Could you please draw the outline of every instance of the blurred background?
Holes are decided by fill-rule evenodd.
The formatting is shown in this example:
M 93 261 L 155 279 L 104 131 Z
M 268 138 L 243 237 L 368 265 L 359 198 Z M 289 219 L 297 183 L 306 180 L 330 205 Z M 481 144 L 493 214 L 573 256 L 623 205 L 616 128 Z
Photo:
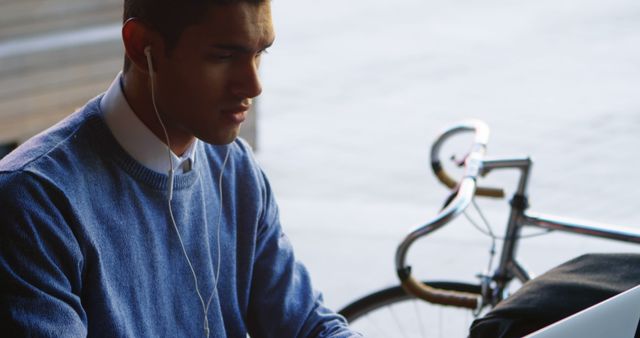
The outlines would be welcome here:
M 374 289 L 397 283 L 393 266 L 395 247 L 407 232 L 434 216 L 448 194 L 429 170 L 428 149 L 440 130 L 464 118 L 479 118 L 490 124 L 492 134 L 487 154 L 493 157 L 531 155 L 535 162 L 530 187 L 531 210 L 640 227 L 640 157 L 640 2 L 633 0 L 547 0 L 525 1 L 354 0 L 346 1 L 277 0 L 272 3 L 277 39 L 262 63 L 263 91 L 254 120 L 243 132 L 257 147 L 258 158 L 270 178 L 279 202 L 283 226 L 329 305 L 337 308 Z M 49 126 L 106 89 L 122 65 L 122 49 L 119 36 L 121 0 L 0 0 L 0 143 L 7 149 Z M 460 279 L 471 282 L 486 266 L 490 241 L 462 219 L 416 244 L 409 257 L 417 276 L 426 279 Z M 539 273 L 583 252 L 640 251 L 632 246 L 557 233 L 526 240 L 519 248 L 524 265 Z M 506 219 L 507 201 L 478 201 L 498 232 Z M 516 174 L 507 172 L 489 176 L 485 182 L 513 192 Z
M 20 142 L 58 121 L 107 88 L 121 67 L 123 54 L 119 34 L 120 18 L 122 14 L 122 1 L 116 0 L 0 0 L 0 142 L 6 146 Z
M 530 183 L 530 210 L 640 227 L 640 24 L 640 2 L 633 0 L 552 0 L 518 1 L 360 0 L 342 1 L 280 0 L 272 2 L 278 39 L 263 61 L 264 92 L 259 118 L 259 156 L 280 202 L 282 221 L 301 259 L 306 262 L 329 304 L 338 307 L 369 290 L 397 283 L 393 266 L 394 249 L 408 231 L 434 217 L 448 193 L 429 170 L 429 147 L 441 129 L 465 118 L 483 119 L 492 129 L 487 155 L 495 157 L 530 155 L 535 162 Z M 460 279 L 475 282 L 475 275 L 486 267 L 490 241 L 462 219 L 415 244 L 408 257 L 416 276 L 426 279 Z M 519 247 L 523 264 L 538 273 L 584 252 L 640 251 L 632 246 L 568 235 L 552 234 L 525 240 Z M 506 220 L 507 201 L 478 201 L 496 229 L 501 229 Z M 510 193 L 515 187 L 516 173 L 494 173 L 485 180 L 486 185 L 501 185 Z

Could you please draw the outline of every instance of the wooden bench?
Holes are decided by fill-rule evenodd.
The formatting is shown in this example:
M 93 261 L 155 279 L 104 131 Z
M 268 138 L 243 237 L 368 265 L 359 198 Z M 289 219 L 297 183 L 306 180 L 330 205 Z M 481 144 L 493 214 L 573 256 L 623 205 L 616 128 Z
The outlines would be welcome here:
M 0 143 L 20 142 L 53 124 L 72 112 L 93 96 L 105 90 L 121 67 L 123 51 L 118 33 L 114 29 L 121 21 L 122 4 L 120 0 L 4 0 L 0 13 Z

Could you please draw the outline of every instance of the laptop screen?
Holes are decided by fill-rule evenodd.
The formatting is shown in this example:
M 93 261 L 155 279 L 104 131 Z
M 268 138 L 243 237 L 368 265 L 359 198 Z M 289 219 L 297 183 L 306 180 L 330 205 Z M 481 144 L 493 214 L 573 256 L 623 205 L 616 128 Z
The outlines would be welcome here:
M 573 315 L 527 336 L 527 338 L 557 338 L 576 337 L 587 338 L 591 337 L 596 338 L 623 338 L 640 337 L 640 285 Z

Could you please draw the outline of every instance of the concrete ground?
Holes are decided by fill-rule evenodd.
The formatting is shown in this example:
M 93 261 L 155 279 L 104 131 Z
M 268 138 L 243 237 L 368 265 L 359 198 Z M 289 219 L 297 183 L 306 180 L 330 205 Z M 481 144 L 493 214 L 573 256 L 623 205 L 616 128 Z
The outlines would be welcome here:
M 487 154 L 494 157 L 531 155 L 535 162 L 530 190 L 531 210 L 640 227 L 640 156 L 640 94 L 640 2 L 633 0 L 547 0 L 512 2 L 507 1 L 365 0 L 280 0 L 272 2 L 278 40 L 263 62 L 264 92 L 260 107 L 259 158 L 275 190 L 280 206 L 283 225 L 329 305 L 337 308 L 374 289 L 397 283 L 392 263 L 395 247 L 409 230 L 433 217 L 447 194 L 428 168 L 428 148 L 440 129 L 461 119 L 473 117 L 486 121 L 493 129 Z M 473 275 L 485 268 L 490 241 L 462 219 L 434 235 L 418 242 L 408 258 L 420 278 L 475 280 Z M 583 252 L 640 251 L 638 247 L 570 235 L 552 234 L 525 240 L 519 249 L 522 262 L 537 273 Z M 499 230 L 506 219 L 506 201 L 480 201 L 492 224 Z M 515 173 L 496 173 L 485 180 L 513 192 Z

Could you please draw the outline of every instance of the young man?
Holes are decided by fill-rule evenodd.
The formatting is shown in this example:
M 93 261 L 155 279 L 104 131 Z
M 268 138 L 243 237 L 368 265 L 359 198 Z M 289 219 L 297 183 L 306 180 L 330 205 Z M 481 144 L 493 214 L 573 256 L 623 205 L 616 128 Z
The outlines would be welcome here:
M 126 51 L 125 68 L 105 94 L 98 96 L 74 114 L 18 148 L 0 162 L 0 332 L 12 337 L 247 337 L 355 337 L 342 318 L 323 306 L 321 296 L 312 289 L 307 270 L 294 259 L 291 245 L 281 229 L 276 203 L 267 181 L 247 145 L 236 137 L 252 101 L 262 91 L 257 71 L 261 55 L 274 41 L 269 1 L 251 0 L 125 0 L 123 40 Z

